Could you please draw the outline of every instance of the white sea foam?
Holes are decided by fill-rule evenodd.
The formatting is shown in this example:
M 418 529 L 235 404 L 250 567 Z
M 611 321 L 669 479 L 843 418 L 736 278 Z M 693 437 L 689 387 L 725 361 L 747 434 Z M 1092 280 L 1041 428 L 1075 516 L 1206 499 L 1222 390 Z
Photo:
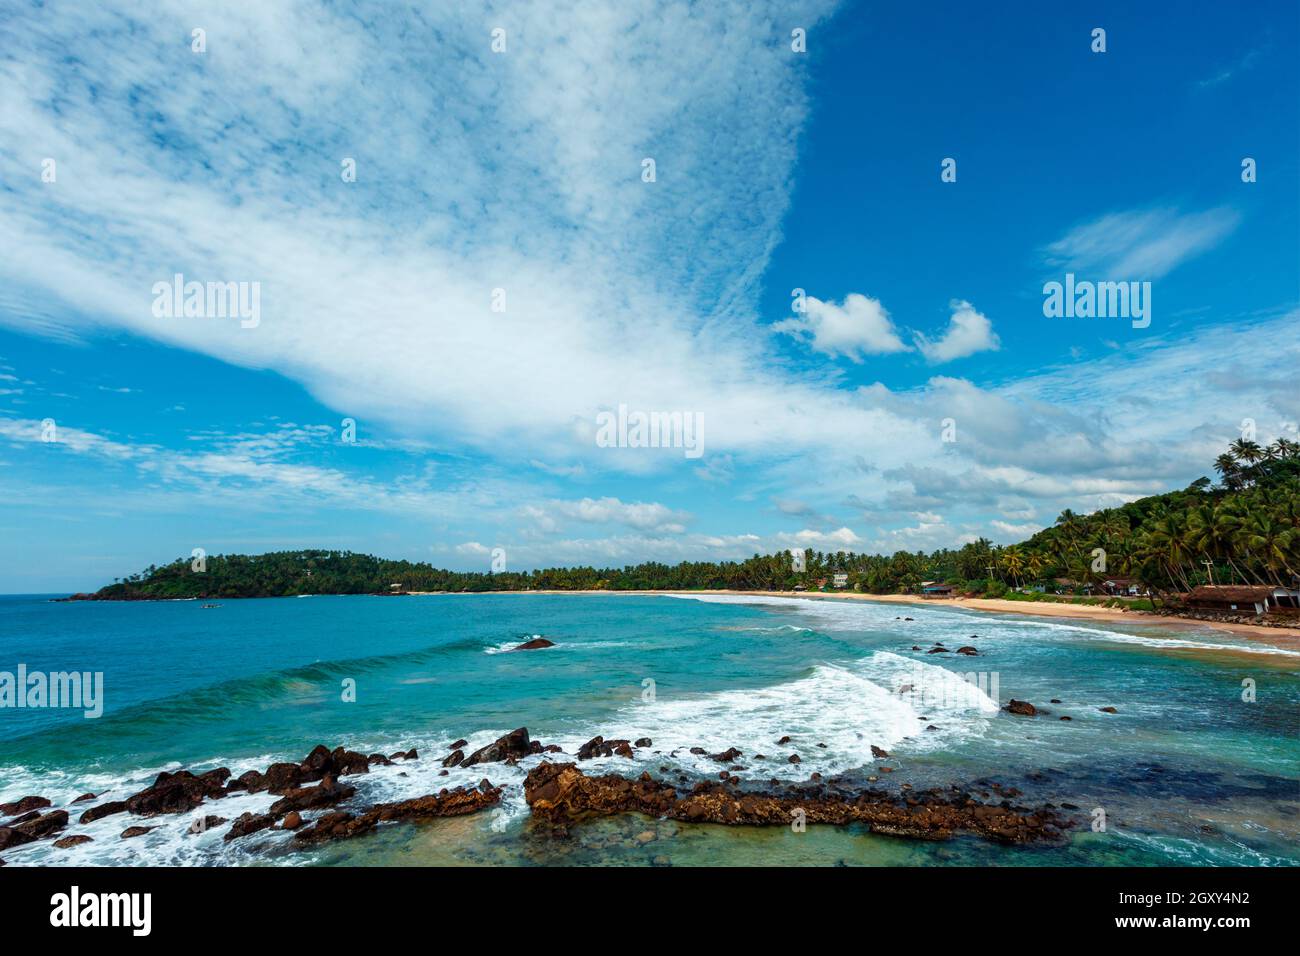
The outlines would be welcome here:
M 853 600 L 835 601 L 755 595 L 674 594 L 666 596 L 709 603 L 762 605 L 788 608 L 816 618 L 819 626 L 826 629 L 874 630 L 879 626 L 889 626 L 899 617 L 913 617 L 909 625 L 919 636 L 928 636 L 930 629 L 939 626 L 949 635 L 955 623 L 962 622 L 962 630 L 968 624 L 983 631 L 1005 628 L 1030 629 L 1043 636 L 1070 635 L 1094 640 L 1141 645 L 1158 649 L 1190 649 L 1294 657 L 1300 657 L 1300 651 L 1254 642 L 1195 639 L 1157 634 L 1146 635 L 1030 617 L 993 616 L 967 610 Z M 1192 633 L 1200 628 L 1195 622 L 1187 622 L 1187 630 Z

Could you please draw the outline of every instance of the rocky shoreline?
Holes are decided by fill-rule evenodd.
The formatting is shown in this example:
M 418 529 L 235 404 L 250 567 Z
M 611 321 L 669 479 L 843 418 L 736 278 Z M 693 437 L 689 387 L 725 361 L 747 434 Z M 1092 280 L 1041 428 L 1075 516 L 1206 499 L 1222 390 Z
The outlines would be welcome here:
M 874 833 L 913 839 L 944 840 L 964 833 L 1004 844 L 1063 843 L 1073 823 L 1052 804 L 1027 809 L 1010 802 L 1020 791 L 991 784 L 996 802 L 988 802 L 990 784 L 914 791 L 905 782 L 895 794 L 844 778 L 825 780 L 816 772 L 804 783 L 741 779 L 743 753 L 735 746 L 714 755 L 691 747 L 724 767 L 715 779 L 692 779 L 661 764 L 658 779 L 646 771 L 633 778 L 614 773 L 587 775 L 577 763 L 600 757 L 632 758 L 654 744 L 649 738 L 607 740 L 599 735 L 580 747 L 573 758 L 559 762 L 543 761 L 529 770 L 522 787 L 531 816 L 557 839 L 567 837 L 569 828 L 593 817 L 632 813 L 678 822 L 749 826 L 862 825 Z M 293 831 L 294 845 L 309 847 L 370 832 L 382 824 L 473 814 L 500 804 L 503 790 L 484 777 L 476 787 L 467 785 L 401 801 L 340 808 L 354 799 L 358 788 L 339 779 L 368 774 L 371 767 L 421 759 L 414 749 L 385 756 L 317 745 L 301 762 L 282 762 L 232 778 L 228 768 L 160 773 L 151 785 L 124 799 L 99 803 L 95 793 L 83 794 L 65 808 L 51 809 L 51 800 L 33 794 L 0 808 L 0 851 L 47 839 L 62 850 L 93 840 L 87 833 L 67 833 L 79 803 L 90 804 L 75 820 L 79 826 L 121 813 L 134 821 L 119 836 L 128 840 L 161 826 L 160 818 L 188 813 L 238 792 L 265 793 L 279 797 L 264 813 L 245 812 L 233 820 L 211 813 L 193 821 L 186 832 L 196 834 L 228 825 L 226 843 L 268 830 Z M 558 746 L 541 744 L 522 727 L 465 756 L 466 740 L 457 740 L 441 763 L 443 768 L 498 763 L 514 765 L 526 757 L 563 753 Z M 890 757 L 882 748 L 872 747 L 877 760 Z M 753 753 L 754 762 L 769 759 Z

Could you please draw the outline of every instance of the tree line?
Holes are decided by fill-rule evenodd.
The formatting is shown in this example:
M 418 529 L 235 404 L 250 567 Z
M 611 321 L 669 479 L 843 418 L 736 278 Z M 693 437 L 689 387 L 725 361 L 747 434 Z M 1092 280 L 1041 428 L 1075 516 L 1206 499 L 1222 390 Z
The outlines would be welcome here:
M 325 594 L 387 594 L 405 591 L 482 592 L 496 590 L 786 590 L 823 587 L 837 574 L 847 575 L 847 588 L 868 593 L 916 593 L 925 581 L 946 582 L 967 593 L 994 595 L 1029 586 L 1075 590 L 1116 577 L 1130 578 L 1159 597 L 1184 592 L 1201 583 L 1293 585 L 1300 573 L 1300 443 L 1281 438 L 1266 447 L 1242 438 L 1214 461 L 1219 483 L 1201 477 L 1186 488 L 1085 515 L 1066 510 L 1047 528 L 1018 544 L 1000 547 L 983 538 L 956 548 L 882 555 L 805 550 L 802 571 L 788 550 L 738 561 L 665 563 L 649 562 L 617 568 L 583 566 L 500 573 L 452 571 L 417 562 L 388 560 L 347 551 L 309 550 L 207 557 L 205 569 L 196 572 L 188 558 L 149 568 L 82 597 L 108 600 L 261 597 Z

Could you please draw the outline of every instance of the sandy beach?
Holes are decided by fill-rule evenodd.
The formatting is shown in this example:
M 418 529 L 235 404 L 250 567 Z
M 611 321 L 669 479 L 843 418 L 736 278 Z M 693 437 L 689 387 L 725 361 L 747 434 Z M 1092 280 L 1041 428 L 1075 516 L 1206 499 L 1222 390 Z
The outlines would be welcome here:
M 1244 623 L 1229 623 L 1168 616 L 1116 608 L 1042 601 L 1028 601 L 982 598 L 923 598 L 915 595 L 773 591 L 720 589 L 690 591 L 594 590 L 570 591 L 558 590 L 470 592 L 463 593 L 526 594 L 589 594 L 600 595 L 621 594 L 636 595 L 659 594 L 716 594 L 833 600 L 851 600 L 961 609 L 986 612 L 1113 622 L 1139 622 L 1144 625 L 1182 629 L 1198 626 L 1250 637 L 1280 648 L 1300 651 L 1300 628 L 1283 628 Z M 451 592 L 409 592 L 413 594 Z

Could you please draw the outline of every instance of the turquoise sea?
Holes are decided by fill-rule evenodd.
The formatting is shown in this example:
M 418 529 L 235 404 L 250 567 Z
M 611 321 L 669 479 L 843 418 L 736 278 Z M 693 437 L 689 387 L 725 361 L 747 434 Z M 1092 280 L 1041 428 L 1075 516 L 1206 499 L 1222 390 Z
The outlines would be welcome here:
M 186 832 L 195 816 L 263 810 L 274 796 L 234 794 L 189 815 L 150 819 L 159 829 L 122 841 L 123 814 L 66 830 L 94 840 L 63 851 L 44 841 L 4 852 L 6 864 L 331 865 L 508 864 L 1296 865 L 1300 857 L 1300 653 L 1193 625 L 1177 629 L 1138 621 L 1107 624 L 868 602 L 726 596 L 500 594 L 228 600 L 209 610 L 197 602 L 57 603 L 40 596 L 0 597 L 0 671 L 103 671 L 104 716 L 88 720 L 77 710 L 0 708 L 0 803 L 39 793 L 61 807 L 88 790 L 109 801 L 140 790 L 162 769 L 229 767 L 234 774 L 305 755 L 318 742 L 368 752 L 417 748 L 421 757 L 352 778 L 358 804 L 416 796 L 483 778 L 508 786 L 502 806 L 476 816 L 389 827 L 354 840 L 300 852 L 285 833 L 267 831 L 226 844 L 223 826 L 197 836 Z M 968 838 L 932 844 L 874 835 L 856 827 L 733 828 L 622 817 L 585 823 L 560 840 L 530 823 L 520 783 L 537 756 L 512 767 L 496 764 L 439 774 L 450 742 L 465 736 L 474 749 L 519 726 L 570 753 L 592 736 L 653 738 L 634 763 L 615 757 L 583 763 L 586 770 L 717 775 L 719 765 L 688 750 L 740 748 L 746 780 L 805 780 L 811 772 L 877 775 L 883 788 L 995 782 L 1023 790 L 1016 803 L 1073 804 L 1079 823 L 1067 847 L 1008 848 Z M 998 710 L 1013 696 L 1051 712 L 1028 719 Z M 537 634 L 553 640 L 553 649 L 511 653 L 508 648 Z M 976 657 L 925 653 L 936 644 L 977 647 Z M 890 751 L 890 760 L 873 760 L 872 745 Z M 355 681 L 356 700 L 344 700 L 347 680 Z

